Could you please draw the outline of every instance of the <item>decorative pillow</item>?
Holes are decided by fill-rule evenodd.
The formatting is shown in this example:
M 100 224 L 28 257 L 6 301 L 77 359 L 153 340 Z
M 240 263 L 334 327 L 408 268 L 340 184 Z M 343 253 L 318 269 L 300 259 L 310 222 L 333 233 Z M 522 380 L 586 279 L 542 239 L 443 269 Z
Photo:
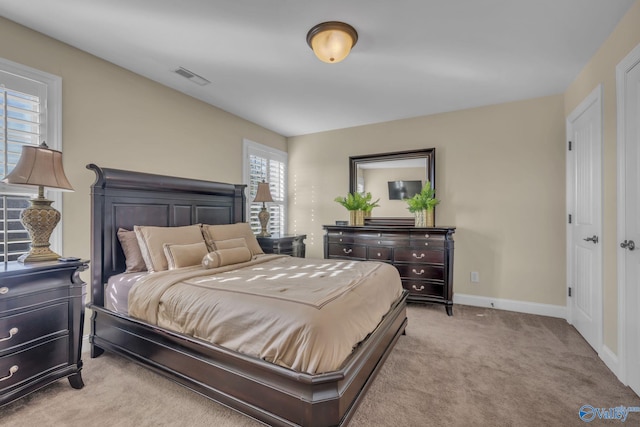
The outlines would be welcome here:
M 123 228 L 119 228 L 117 235 L 124 253 L 125 258 L 126 272 L 141 272 L 147 270 L 145 262 L 141 252 L 139 244 L 135 232 L 131 230 L 127 230 Z
M 241 238 L 244 238 L 247 246 L 251 252 L 253 256 L 264 253 L 248 223 L 238 223 L 234 224 L 212 225 L 203 225 L 203 232 L 210 251 L 213 251 L 217 249 L 216 244 L 218 241 Z
M 204 242 L 200 224 L 176 227 L 134 226 L 134 230 L 146 265 L 149 272 L 163 271 L 168 269 L 168 263 L 163 248 L 163 244 L 167 243 L 176 244 L 188 244 Z
M 163 248 L 167 261 L 169 271 L 170 270 L 183 267 L 187 267 L 201 264 L 203 257 L 209 252 L 204 241 L 191 244 L 171 244 L 167 243 L 163 244 Z
M 205 255 L 202 259 L 202 266 L 207 269 L 225 266 L 249 261 L 252 259 L 252 255 L 249 249 L 245 246 L 243 247 L 237 247 L 233 248 L 216 250 Z
M 247 243 L 245 238 L 233 238 L 235 239 L 219 240 L 214 242 L 215 246 L 215 250 L 226 249 L 241 247 L 247 247 L 248 249 Z

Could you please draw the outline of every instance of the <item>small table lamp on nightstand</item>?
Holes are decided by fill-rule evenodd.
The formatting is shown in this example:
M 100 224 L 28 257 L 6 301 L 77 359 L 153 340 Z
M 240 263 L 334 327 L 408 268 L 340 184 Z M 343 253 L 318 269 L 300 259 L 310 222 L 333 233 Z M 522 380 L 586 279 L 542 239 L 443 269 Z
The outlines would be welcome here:
M 270 191 L 269 184 L 264 181 L 258 184 L 257 193 L 254 202 L 262 202 L 262 206 L 261 210 L 258 215 L 259 220 L 261 225 L 261 232 L 256 236 L 263 237 L 269 237 L 271 234 L 267 231 L 267 227 L 270 215 L 267 209 L 266 210 L 265 202 L 273 202 L 273 200 Z
M 31 205 L 22 212 L 20 218 L 31 239 L 30 252 L 19 257 L 17 261 L 24 262 L 49 261 L 59 259 L 59 255 L 49 249 L 49 239 L 60 218 L 60 213 L 51 206 L 52 201 L 44 198 L 44 187 L 62 190 L 74 191 L 64 172 L 62 162 L 62 152 L 55 150 L 49 149 L 45 142 L 38 146 L 32 146 L 26 145 L 22 147 L 22 153 L 14 169 L 2 181 L 6 183 L 13 184 L 38 186 L 38 197 L 30 199 Z

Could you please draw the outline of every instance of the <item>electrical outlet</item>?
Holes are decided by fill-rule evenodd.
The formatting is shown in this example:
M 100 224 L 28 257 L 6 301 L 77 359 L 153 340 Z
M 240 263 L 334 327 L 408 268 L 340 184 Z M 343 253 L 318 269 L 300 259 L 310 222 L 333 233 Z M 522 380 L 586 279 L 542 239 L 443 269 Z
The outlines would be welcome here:
M 479 272 L 472 271 L 471 274 L 471 282 L 476 283 L 480 283 Z

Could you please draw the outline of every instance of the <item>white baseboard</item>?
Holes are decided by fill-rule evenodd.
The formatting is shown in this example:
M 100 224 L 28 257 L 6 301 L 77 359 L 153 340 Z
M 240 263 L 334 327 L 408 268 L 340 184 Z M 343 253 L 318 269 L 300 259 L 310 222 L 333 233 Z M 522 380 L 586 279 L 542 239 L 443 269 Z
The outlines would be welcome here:
M 91 349 L 91 347 L 89 339 L 89 335 L 84 335 L 82 341 L 81 353 L 89 353 Z
M 598 352 L 598 355 L 605 364 L 624 385 L 627 385 L 619 375 L 620 371 L 619 366 L 620 368 L 619 360 L 617 356 L 610 348 L 603 344 L 601 351 Z
M 454 296 L 454 304 L 458 304 L 482 307 L 486 307 L 510 311 L 547 316 L 551 317 L 567 319 L 567 311 L 565 306 L 560 306 L 512 300 L 494 298 L 455 293 Z

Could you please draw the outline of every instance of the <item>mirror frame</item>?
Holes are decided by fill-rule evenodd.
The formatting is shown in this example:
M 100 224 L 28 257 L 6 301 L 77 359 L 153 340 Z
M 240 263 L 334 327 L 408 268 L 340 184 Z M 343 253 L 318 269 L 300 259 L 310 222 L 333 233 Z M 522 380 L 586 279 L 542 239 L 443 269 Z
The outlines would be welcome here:
M 436 155 L 434 147 L 425 149 L 393 152 L 353 156 L 349 157 L 349 192 L 352 193 L 356 191 L 357 179 L 357 166 L 364 163 L 378 162 L 394 160 L 403 160 L 419 158 L 425 158 L 427 162 L 427 171 L 425 179 L 431 182 L 432 188 L 436 188 L 435 179 Z M 414 218 L 381 218 L 365 220 L 365 223 L 369 223 L 380 222 L 381 224 L 398 225 L 408 222 L 404 225 L 412 225 Z
M 385 153 L 354 156 L 349 157 L 349 192 L 352 193 L 356 191 L 357 179 L 357 168 L 359 164 L 395 160 L 403 160 L 419 158 L 426 158 L 428 170 L 424 179 L 430 181 L 432 188 L 436 188 L 435 179 L 435 148 L 429 148 L 427 149 L 404 151 Z

